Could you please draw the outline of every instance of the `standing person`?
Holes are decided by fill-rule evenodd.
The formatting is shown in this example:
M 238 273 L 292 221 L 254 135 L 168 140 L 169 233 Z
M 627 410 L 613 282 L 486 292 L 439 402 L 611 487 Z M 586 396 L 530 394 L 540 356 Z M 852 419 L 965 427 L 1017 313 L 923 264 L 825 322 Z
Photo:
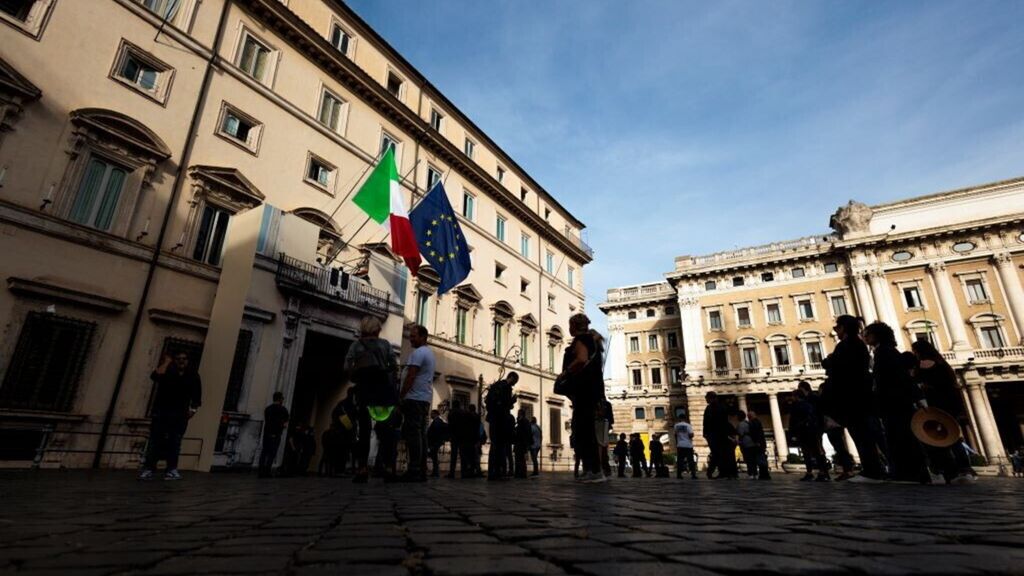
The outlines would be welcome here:
M 201 381 L 197 372 L 191 367 L 188 355 L 184 352 L 179 352 L 173 357 L 164 354 L 160 364 L 150 377 L 156 383 L 156 389 L 152 412 L 150 434 L 144 461 L 138 479 L 147 480 L 153 479 L 158 461 L 162 459 L 166 461 L 165 480 L 180 480 L 181 476 L 177 468 L 181 443 L 188 421 L 196 412 L 201 405 L 202 395 Z
M 349 347 L 344 364 L 350 379 L 355 385 L 354 389 L 358 434 L 355 449 L 356 472 L 353 478 L 354 483 L 367 483 L 369 474 L 368 465 L 372 420 L 383 423 L 391 416 L 398 399 L 397 379 L 398 365 L 391 343 L 380 338 L 381 321 L 373 316 L 365 316 L 360 323 L 360 337 Z
M 819 422 L 819 416 L 810 397 L 811 391 L 810 384 L 806 381 L 801 381 L 795 393 L 796 401 L 791 409 L 789 424 L 791 434 L 796 438 L 804 457 L 806 472 L 802 480 L 806 481 L 815 480 L 814 470 L 818 471 L 817 480 L 822 482 L 831 481 L 821 444 L 822 429 Z
M 573 454 L 574 465 L 573 469 L 574 473 L 574 478 L 579 478 L 580 474 L 581 458 L 579 452 L 576 450 L 574 437 L 570 433 L 570 449 L 572 450 Z
M 405 440 L 408 457 L 407 471 L 401 479 L 408 482 L 426 482 L 427 436 L 427 418 L 433 396 L 433 382 L 436 364 L 433 351 L 427 346 L 428 333 L 427 328 L 421 325 L 414 325 L 409 330 L 409 340 L 413 349 L 407 361 L 407 370 L 400 395 L 403 420 L 402 435 Z
M 531 417 L 531 424 L 532 442 L 530 448 L 530 455 L 532 462 L 532 476 L 539 476 L 539 454 L 542 444 L 542 431 L 539 425 L 538 425 L 536 417 Z
M 465 442 L 466 415 L 459 400 L 452 400 L 450 409 L 448 422 L 450 453 L 449 472 L 447 476 L 450 480 L 455 478 L 458 461 L 462 460 L 463 473 L 466 469 L 466 455 L 463 451 L 463 447 Z
M 435 478 L 439 477 L 439 454 L 440 450 L 449 438 L 449 425 L 442 419 L 438 410 L 431 410 L 431 421 L 427 433 L 428 457 L 432 465 L 431 476 Z
M 893 479 L 901 481 L 931 483 L 931 478 L 927 466 L 924 450 L 912 432 L 911 421 L 918 403 L 923 397 L 911 377 L 911 371 L 917 359 L 911 354 L 901 354 L 898 350 L 895 335 L 891 327 L 882 322 L 874 322 L 864 329 L 864 342 L 873 349 L 873 374 L 878 403 L 885 430 L 890 459 L 889 464 Z
M 483 446 L 487 443 L 488 437 L 476 405 L 472 404 L 469 407 L 468 417 L 469 415 L 468 424 L 474 429 L 470 435 L 467 428 L 467 440 L 472 441 L 472 446 L 470 462 L 471 462 L 471 477 L 482 477 L 481 460 Z
M 498 480 L 506 476 L 511 470 L 507 463 L 512 456 L 511 448 L 515 426 L 515 420 L 511 413 L 515 400 L 513 389 L 519 379 L 517 372 L 510 372 L 505 378 L 493 383 L 489 388 L 484 401 L 484 405 L 487 411 L 486 418 L 490 432 L 490 439 L 491 445 L 488 457 L 488 480 Z M 513 420 L 510 427 L 509 419 Z
M 829 415 L 839 423 L 847 427 L 860 455 L 862 471 L 859 475 L 850 478 L 850 482 L 880 482 L 885 478 L 879 454 L 884 444 L 884 437 L 876 412 L 872 389 L 872 379 L 869 372 L 870 352 L 859 336 L 860 321 L 851 315 L 839 315 L 834 328 L 838 341 L 832 353 L 822 361 L 829 384 L 829 396 L 825 403 L 832 411 Z
M 273 393 L 273 402 L 265 408 L 264 415 L 263 434 L 261 450 L 257 474 L 259 478 L 271 477 L 273 464 L 280 446 L 281 439 L 289 419 L 289 411 L 283 406 L 284 398 L 283 392 L 277 391 Z
M 735 429 L 729 421 L 729 413 L 727 407 L 720 402 L 715 392 L 708 392 L 705 397 L 708 404 L 704 413 L 704 436 L 708 442 L 711 453 L 709 460 L 708 477 L 711 478 L 715 467 L 719 472 L 718 478 L 733 479 L 738 477 L 738 473 L 735 452 Z
M 677 479 L 681 479 L 685 471 L 689 471 L 691 479 L 697 479 L 697 473 L 693 445 L 694 432 L 691 424 L 687 422 L 685 414 L 680 414 L 679 419 L 673 427 L 675 436 L 677 463 Z
M 527 473 L 526 454 L 528 453 L 533 442 L 533 434 L 530 420 L 527 418 L 525 409 L 520 408 L 514 432 L 514 456 L 515 460 L 514 473 L 514 477 L 523 479 L 527 478 Z
M 652 437 L 649 446 L 651 457 L 651 461 L 650 468 L 656 477 L 661 477 L 665 468 L 663 455 L 664 449 L 661 439 L 661 435 L 659 433 L 655 433 Z
M 562 371 L 557 380 L 568 383 L 569 396 L 573 406 L 572 421 L 572 432 L 575 450 L 580 456 L 583 467 L 582 481 L 590 483 L 605 482 L 607 478 L 603 475 L 595 427 L 599 409 L 605 401 L 602 367 L 603 363 L 603 339 L 596 331 L 590 330 L 590 320 L 584 313 L 578 313 L 569 318 L 569 330 L 573 340 L 565 351 Z
M 767 480 L 771 479 L 768 468 L 767 445 L 765 433 L 763 425 L 753 410 L 747 412 L 747 420 L 749 425 L 750 435 L 754 443 L 754 447 L 753 452 L 757 462 L 758 472 L 758 479 Z
M 923 405 L 940 409 L 952 415 L 960 424 L 963 430 L 967 420 L 967 414 L 953 369 L 932 344 L 925 340 L 917 340 L 912 345 L 912 350 L 918 361 L 915 373 L 916 379 L 920 384 L 924 399 Z M 974 482 L 977 476 L 970 463 L 969 456 L 961 440 L 949 448 L 928 447 L 926 450 L 930 460 L 948 484 L 966 484 Z
M 616 458 L 618 471 L 617 476 L 621 478 L 625 477 L 625 473 L 626 462 L 629 456 L 629 445 L 626 438 L 627 438 L 625 433 L 621 433 L 614 449 L 614 454 Z
M 743 459 L 746 464 L 748 479 L 754 479 L 758 477 L 758 470 L 759 462 L 757 453 L 756 444 L 751 434 L 750 423 L 747 419 L 747 415 L 744 411 L 740 410 L 737 414 L 738 423 L 736 427 L 738 440 Z
M 644 443 L 639 433 L 633 433 L 629 444 L 631 464 L 633 471 L 633 478 L 645 476 L 650 477 L 651 473 L 646 460 Z
M 504 477 L 511 478 L 515 472 L 516 467 L 514 450 L 518 423 L 518 419 L 510 413 L 505 417 L 505 446 L 503 450 L 506 456 L 506 465 Z

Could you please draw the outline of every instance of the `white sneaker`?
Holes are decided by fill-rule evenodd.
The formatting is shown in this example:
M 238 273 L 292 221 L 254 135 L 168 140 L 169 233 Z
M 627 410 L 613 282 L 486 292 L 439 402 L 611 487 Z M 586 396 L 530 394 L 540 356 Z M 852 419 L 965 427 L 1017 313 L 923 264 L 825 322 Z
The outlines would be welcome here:
M 164 480 L 181 480 L 182 476 L 177 469 L 173 469 L 166 472 L 164 476 Z
M 961 474 L 951 480 L 949 484 L 962 485 L 967 485 L 975 483 L 977 480 L 976 476 L 969 474 Z
M 876 484 L 882 483 L 882 480 L 865 476 L 862 474 L 858 474 L 848 479 L 847 482 L 853 483 L 857 483 Z
M 146 481 L 154 479 L 154 472 L 148 469 L 144 469 L 140 471 L 137 477 L 138 480 Z

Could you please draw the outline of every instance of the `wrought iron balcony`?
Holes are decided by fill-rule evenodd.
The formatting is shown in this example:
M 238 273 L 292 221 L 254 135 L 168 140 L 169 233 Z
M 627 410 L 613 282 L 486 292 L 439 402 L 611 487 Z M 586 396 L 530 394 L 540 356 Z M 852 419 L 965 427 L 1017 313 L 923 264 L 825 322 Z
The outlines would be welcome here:
M 282 253 L 279 257 L 275 278 L 280 289 L 290 289 L 323 299 L 334 303 L 351 306 L 373 314 L 385 317 L 390 313 L 391 305 L 390 293 L 367 285 L 364 281 L 353 278 L 340 270 L 320 267 L 288 256 Z

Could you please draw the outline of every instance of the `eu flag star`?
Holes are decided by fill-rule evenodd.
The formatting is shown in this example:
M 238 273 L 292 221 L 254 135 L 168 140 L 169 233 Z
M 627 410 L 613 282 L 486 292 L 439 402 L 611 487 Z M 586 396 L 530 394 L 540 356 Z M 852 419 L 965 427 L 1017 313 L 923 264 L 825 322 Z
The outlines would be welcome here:
M 409 216 L 421 253 L 441 278 L 437 294 L 444 294 L 462 282 L 467 278 L 472 267 L 469 248 L 462 230 L 442 184 L 437 183 L 411 212 Z

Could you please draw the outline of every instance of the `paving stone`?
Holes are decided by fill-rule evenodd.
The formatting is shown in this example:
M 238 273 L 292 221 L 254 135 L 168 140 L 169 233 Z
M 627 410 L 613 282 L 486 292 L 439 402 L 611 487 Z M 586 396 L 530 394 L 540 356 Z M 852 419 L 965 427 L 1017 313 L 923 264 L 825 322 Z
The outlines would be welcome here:
M 531 553 L 527 549 L 510 544 L 498 543 L 453 543 L 449 544 L 436 544 L 429 547 L 426 552 L 428 557 L 482 556 L 508 556 L 525 555 Z
M 205 574 L 244 574 L 277 572 L 283 570 L 290 561 L 290 557 L 281 556 L 218 557 L 200 556 L 185 556 L 168 559 L 144 573 L 154 575 Z
M 763 554 L 705 554 L 673 557 L 679 562 L 698 566 L 712 570 L 754 572 L 765 574 L 798 574 L 802 575 L 839 574 L 847 573 L 847 570 L 839 566 L 808 560 L 801 558 Z
M 629 562 L 625 563 L 611 562 L 604 562 L 600 563 L 593 563 L 575 564 L 574 568 L 586 574 L 594 576 L 678 576 L 682 574 L 686 576 L 715 576 L 715 572 L 693 567 L 682 568 L 679 564 L 652 562 Z
M 403 566 L 386 566 L 371 564 L 366 565 L 358 564 L 341 564 L 337 565 L 309 566 L 302 566 L 295 569 L 294 576 L 409 576 L 409 570 Z
M 297 555 L 297 559 L 300 564 L 335 563 L 341 562 L 350 563 L 400 563 L 408 556 L 408 552 L 402 548 L 366 548 L 364 549 L 310 550 L 300 551 Z
M 425 564 L 428 570 L 436 576 L 458 576 L 484 574 L 526 575 L 530 576 L 537 575 L 564 574 L 563 570 L 557 566 L 539 559 L 527 557 L 497 557 L 479 556 L 470 558 L 443 558 L 427 560 Z

